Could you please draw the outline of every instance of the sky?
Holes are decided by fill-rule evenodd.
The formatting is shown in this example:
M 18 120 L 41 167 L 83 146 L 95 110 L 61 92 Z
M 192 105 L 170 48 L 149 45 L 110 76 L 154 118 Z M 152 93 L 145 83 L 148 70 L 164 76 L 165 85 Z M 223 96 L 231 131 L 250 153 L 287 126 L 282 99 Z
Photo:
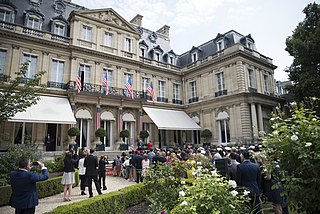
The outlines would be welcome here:
M 288 76 L 284 69 L 291 64 L 293 59 L 285 49 L 285 41 L 292 33 L 298 24 L 306 17 L 302 11 L 308 4 L 315 1 L 304 0 L 72 0 L 73 3 L 81 5 L 91 9 L 113 8 L 119 14 L 129 22 L 133 18 L 138 14 L 143 15 L 142 26 L 152 31 L 156 31 L 164 25 L 170 26 L 170 39 L 171 47 L 176 54 L 181 54 L 187 52 L 194 46 L 198 46 L 216 37 L 218 33 L 222 34 L 232 30 L 234 30 L 243 35 L 251 34 L 256 46 L 258 52 L 263 55 L 273 59 L 273 64 L 278 67 L 275 71 L 275 79 L 281 81 L 287 80 Z M 315 2 L 319 4 L 320 0 L 316 0 Z

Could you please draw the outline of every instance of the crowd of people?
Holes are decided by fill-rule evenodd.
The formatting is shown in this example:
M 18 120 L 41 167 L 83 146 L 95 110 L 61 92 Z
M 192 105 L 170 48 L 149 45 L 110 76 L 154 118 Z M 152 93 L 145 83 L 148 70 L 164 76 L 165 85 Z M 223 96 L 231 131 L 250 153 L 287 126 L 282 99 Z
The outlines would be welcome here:
M 236 181 L 238 186 L 249 190 L 250 206 L 260 208 L 263 200 L 272 202 L 274 209 L 274 213 L 278 214 L 282 213 L 289 214 L 288 209 L 285 203 L 287 199 L 281 194 L 283 190 L 280 185 L 280 188 L 273 188 L 274 184 L 280 184 L 279 175 L 275 172 L 270 173 L 265 168 L 265 153 L 260 151 L 261 145 L 257 146 L 239 147 L 204 147 L 195 148 L 191 145 L 187 145 L 184 149 L 167 149 L 139 148 L 123 153 L 112 161 L 112 170 L 113 176 L 119 176 L 129 181 L 138 182 L 143 182 L 148 170 L 152 164 L 163 163 L 168 164 L 170 167 L 174 161 L 183 161 L 195 164 L 195 157 L 199 156 L 206 157 L 219 173 L 227 179 Z M 80 185 L 81 195 L 87 195 L 86 188 L 88 188 L 89 197 L 93 197 L 92 183 L 94 183 L 98 194 L 102 194 L 102 190 L 107 190 L 106 176 L 109 163 L 108 158 L 101 154 L 100 158 L 94 155 L 94 150 L 82 149 L 78 154 L 74 149 L 66 153 L 64 160 L 64 172 L 61 182 L 64 186 L 63 201 L 71 201 L 71 197 L 72 186 L 75 181 L 75 168 L 79 169 Z M 28 158 L 22 158 L 19 163 L 19 170 L 15 171 L 10 174 L 10 179 L 13 192 L 10 201 L 11 206 L 16 208 L 17 213 L 35 213 L 35 207 L 38 203 L 37 196 L 30 206 L 29 194 L 36 192 L 35 183 L 42 180 L 48 179 L 48 172 L 44 164 L 38 161 L 34 163 L 42 170 L 42 175 L 33 174 L 30 170 L 32 168 L 32 164 Z M 27 188 L 33 189 L 25 194 L 19 193 Z M 193 176 L 192 173 L 187 172 L 182 176 L 186 177 Z M 24 183 L 29 181 L 30 185 Z
M 250 191 L 249 195 L 250 199 L 250 206 L 255 207 L 257 213 L 263 201 L 267 201 L 273 203 L 274 213 L 278 214 L 283 213 L 289 213 L 286 204 L 286 198 L 280 194 L 284 191 L 281 187 L 277 188 L 272 187 L 274 184 L 279 183 L 278 178 L 274 173 L 267 172 L 264 167 L 266 155 L 261 150 L 262 145 L 235 147 L 204 147 L 195 148 L 191 145 L 188 145 L 182 149 L 177 148 L 163 149 L 155 149 L 151 148 L 143 150 L 132 150 L 127 153 L 123 152 L 121 156 L 117 156 L 113 161 L 113 175 L 122 177 L 128 181 L 142 182 L 146 175 L 146 171 L 151 165 L 159 162 L 171 165 L 173 161 L 182 161 L 191 162 L 197 156 L 203 156 L 208 158 L 219 173 L 227 179 L 236 181 L 238 186 L 246 189 Z M 192 176 L 192 173 L 187 173 L 183 176 Z

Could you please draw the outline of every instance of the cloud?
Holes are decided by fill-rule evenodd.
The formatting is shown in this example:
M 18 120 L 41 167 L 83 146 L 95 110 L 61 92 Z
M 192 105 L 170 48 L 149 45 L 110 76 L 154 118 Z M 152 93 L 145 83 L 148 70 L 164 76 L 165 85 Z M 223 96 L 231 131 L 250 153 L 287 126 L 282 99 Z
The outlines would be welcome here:
M 244 20 L 248 18 L 248 17 L 252 17 L 256 14 L 256 10 L 252 7 L 247 6 L 243 5 L 239 5 L 239 6 L 235 8 L 236 7 L 229 8 L 227 14 L 227 18 L 231 21 L 235 21 Z

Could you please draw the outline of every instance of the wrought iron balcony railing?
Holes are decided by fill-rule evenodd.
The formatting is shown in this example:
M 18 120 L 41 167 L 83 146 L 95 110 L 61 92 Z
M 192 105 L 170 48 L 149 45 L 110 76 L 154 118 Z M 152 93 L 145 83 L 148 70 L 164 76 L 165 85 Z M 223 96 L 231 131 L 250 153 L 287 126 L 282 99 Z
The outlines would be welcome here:
M 94 84 L 84 83 L 80 93 L 95 94 L 100 96 L 106 94 L 106 87 L 103 85 Z M 108 89 L 108 96 L 119 96 L 131 98 L 130 94 L 127 89 L 122 88 L 110 87 Z M 148 96 L 146 95 L 141 91 L 133 90 L 133 98 L 136 99 L 148 99 Z M 75 81 L 71 81 L 67 84 L 66 89 L 73 92 L 77 92 L 78 89 L 77 89 Z
M 220 90 L 222 91 L 215 92 L 215 97 L 224 96 L 222 95 L 227 95 L 227 90 Z

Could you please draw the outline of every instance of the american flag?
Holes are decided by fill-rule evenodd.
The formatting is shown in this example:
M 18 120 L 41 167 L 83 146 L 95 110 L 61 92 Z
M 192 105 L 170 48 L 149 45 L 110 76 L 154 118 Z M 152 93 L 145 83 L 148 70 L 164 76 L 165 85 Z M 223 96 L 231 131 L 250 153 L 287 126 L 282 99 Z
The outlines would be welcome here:
M 108 80 L 107 73 L 106 71 L 105 76 L 103 80 L 103 84 L 105 85 L 106 90 L 105 94 L 108 95 Z
M 152 81 L 151 80 L 147 88 L 147 92 L 149 93 L 152 98 L 153 101 L 155 101 L 155 97 L 154 92 Z
M 79 68 L 77 77 L 76 78 L 76 85 L 78 93 L 80 93 L 81 89 L 82 89 L 81 74 L 80 68 Z
M 130 94 L 130 95 L 133 100 L 134 96 L 133 98 L 133 92 L 131 78 L 129 75 L 126 83 L 126 88 Z

